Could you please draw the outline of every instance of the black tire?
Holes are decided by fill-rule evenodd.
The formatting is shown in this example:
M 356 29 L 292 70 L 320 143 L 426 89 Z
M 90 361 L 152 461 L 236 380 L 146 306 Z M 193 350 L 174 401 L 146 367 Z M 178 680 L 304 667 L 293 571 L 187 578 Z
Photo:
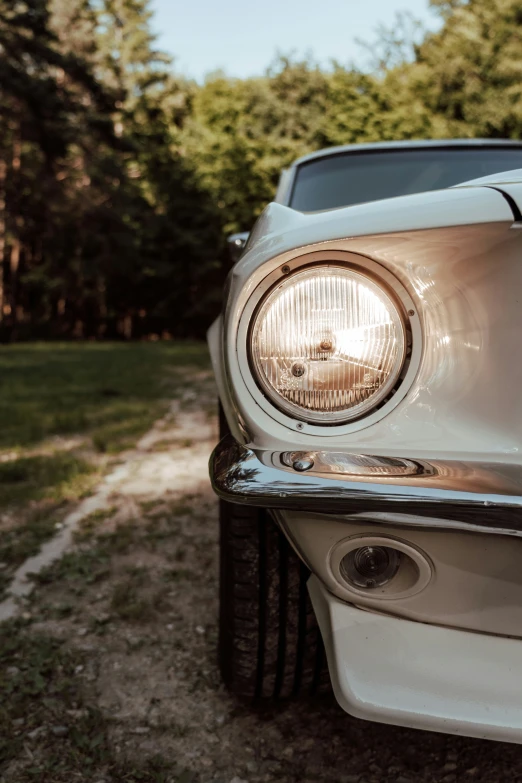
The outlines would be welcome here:
M 329 685 L 324 648 L 306 586 L 310 572 L 300 560 L 277 525 L 265 510 L 220 501 L 220 595 L 219 662 L 224 682 L 233 693 L 244 700 L 261 702 L 289 698 L 301 693 L 311 694 Z M 226 421 L 220 421 L 222 436 L 227 430 Z

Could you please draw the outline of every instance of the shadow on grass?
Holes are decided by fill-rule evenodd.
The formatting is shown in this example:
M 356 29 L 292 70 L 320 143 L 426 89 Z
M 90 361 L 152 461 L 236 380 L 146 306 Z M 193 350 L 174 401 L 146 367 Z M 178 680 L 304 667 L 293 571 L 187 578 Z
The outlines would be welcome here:
M 49 499 L 57 501 L 78 498 L 89 489 L 89 482 L 85 479 L 95 471 L 95 467 L 84 459 L 68 452 L 57 452 L 50 455 L 23 457 L 0 464 L 0 507 L 25 503 L 32 500 Z
M 0 561 L 3 565 L 1 584 L 4 588 L 15 568 L 27 558 L 37 552 L 39 548 L 54 532 L 68 501 L 77 500 L 87 493 L 97 479 L 98 471 L 94 465 L 70 453 L 59 452 L 51 455 L 21 458 L 0 464 L 0 508 L 10 510 L 3 518 L 0 540 Z
M 91 436 L 99 451 L 114 452 L 125 448 L 144 432 L 161 413 L 161 403 L 179 392 L 180 368 L 203 369 L 208 368 L 208 355 L 204 343 L 157 343 L 40 343 L 0 346 L 0 450 L 17 449 L 35 444 L 48 437 L 57 435 L 86 434 Z

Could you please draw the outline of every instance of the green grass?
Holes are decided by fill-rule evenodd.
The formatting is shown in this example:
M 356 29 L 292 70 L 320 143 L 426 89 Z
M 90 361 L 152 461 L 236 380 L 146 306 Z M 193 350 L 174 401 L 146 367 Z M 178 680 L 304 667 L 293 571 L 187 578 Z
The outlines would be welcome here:
M 26 559 L 36 553 L 44 542 L 54 534 L 71 501 L 77 501 L 89 491 L 100 476 L 99 468 L 88 461 L 68 452 L 59 452 L 45 456 L 23 457 L 0 464 L 0 509 L 9 511 L 11 520 L 0 533 L 0 561 L 8 566 L 0 574 L 0 594 L 7 585 L 14 569 Z
M 108 738 L 108 719 L 101 711 L 93 707 L 79 672 L 89 662 L 86 655 L 70 649 L 57 639 L 44 634 L 30 633 L 23 623 L 12 621 L 0 627 L 0 778 L 21 783 L 69 783 L 73 780 L 86 783 L 102 779 L 130 783 L 188 783 L 194 779 L 190 771 L 180 769 L 160 757 L 148 758 L 143 765 L 127 763 L 116 758 Z
M 209 362 L 204 344 L 163 342 L 130 344 L 108 343 L 34 343 L 0 347 L 0 450 L 11 450 L 34 445 L 51 436 L 87 434 L 101 451 L 115 452 L 127 446 L 148 429 L 161 410 L 161 403 L 177 391 L 175 371 L 185 367 L 206 368 Z
M 94 537 L 99 526 L 106 520 L 111 518 L 117 511 L 117 506 L 112 506 L 106 509 L 100 509 L 93 512 L 81 520 L 78 527 L 74 535 L 74 540 L 78 543 L 84 542 Z
M 183 385 L 191 382 L 191 373 L 208 368 L 208 355 L 204 344 L 163 342 L 159 343 L 40 343 L 0 346 L 0 455 L 6 461 L 0 461 L 0 562 L 8 565 L 0 573 L 0 593 L 7 584 L 14 569 L 26 558 L 36 553 L 43 542 L 52 535 L 69 506 L 89 493 L 99 479 L 108 457 L 98 455 L 113 455 L 135 445 L 137 441 L 166 410 L 170 399 L 183 393 Z M 80 532 L 87 537 L 93 533 L 97 520 L 92 518 Z M 74 436 L 76 440 L 67 444 L 49 440 L 54 436 Z
M 85 590 L 86 586 L 101 582 L 110 576 L 110 558 L 105 548 L 99 547 L 95 549 L 87 549 L 77 548 L 67 553 L 60 559 L 38 573 L 32 576 L 37 585 L 51 584 L 63 581 L 67 583 L 68 591 L 77 595 Z
M 58 501 L 81 497 L 90 487 L 89 475 L 95 472 L 95 467 L 86 460 L 68 452 L 57 452 L 51 455 L 23 457 L 8 462 L 0 463 L 0 507 L 48 498 Z
M 127 576 L 113 588 L 110 609 L 119 619 L 130 622 L 148 622 L 155 616 L 155 603 L 145 590 L 150 581 L 147 570 L 143 568 L 134 568 L 129 570 Z
M 159 343 L 153 344 L 35 344 L 0 347 L 0 563 L 0 593 L 16 565 L 32 554 L 50 537 L 71 505 L 90 491 L 108 465 L 117 461 L 109 456 L 131 446 L 167 408 L 168 401 L 182 394 L 184 383 L 191 384 L 192 372 L 209 368 L 206 348 L 200 344 Z M 58 638 L 33 630 L 29 613 L 24 621 L 10 621 L 0 626 L 0 780 L 22 783 L 92 783 L 99 780 L 133 783 L 190 783 L 195 775 L 156 755 L 130 762 L 111 741 L 111 717 L 98 710 L 91 680 L 81 673 L 94 665 L 93 656 Z M 146 567 L 127 567 L 120 581 L 114 582 L 115 560 L 139 544 L 150 551 L 163 546 L 167 530 L 173 534 L 172 517 L 190 512 L 190 497 L 170 506 L 154 501 L 143 512 L 162 506 L 162 521 L 148 518 L 142 526 L 129 521 L 101 533 L 102 523 L 117 512 L 114 506 L 88 515 L 78 531 L 75 548 L 34 577 L 38 587 L 57 592 L 56 602 L 37 611 L 40 621 L 76 618 L 79 598 L 91 589 L 107 592 L 107 614 L 90 618 L 90 630 L 103 636 L 109 621 L 137 625 L 147 623 L 168 606 L 169 583 L 185 577 L 185 569 L 180 567 L 159 585 L 153 582 Z M 52 436 L 75 436 L 74 442 L 53 442 Z
M 87 525 L 86 535 L 80 531 L 76 539 L 77 547 L 32 577 L 39 586 L 67 581 L 67 591 L 78 594 L 88 585 L 104 581 L 110 576 L 110 561 L 113 556 L 126 554 L 134 549 L 153 552 L 163 548 L 165 540 L 177 535 L 179 528 L 179 518 L 193 513 L 193 495 L 187 495 L 170 504 L 159 504 L 157 500 L 141 503 L 141 509 L 145 517 L 138 526 L 133 520 L 119 524 L 110 532 L 97 533 L 97 524 L 113 514 L 114 508 L 95 512 L 84 520 Z M 129 572 L 124 587 L 113 596 L 113 609 L 121 616 L 142 615 L 141 607 L 128 610 L 126 605 L 135 603 L 139 593 L 146 585 L 147 569 L 137 568 Z M 176 563 L 164 576 L 165 582 L 191 578 L 192 574 L 180 565 L 185 559 L 184 548 L 179 548 L 176 555 Z M 162 507 L 157 515 L 151 512 Z

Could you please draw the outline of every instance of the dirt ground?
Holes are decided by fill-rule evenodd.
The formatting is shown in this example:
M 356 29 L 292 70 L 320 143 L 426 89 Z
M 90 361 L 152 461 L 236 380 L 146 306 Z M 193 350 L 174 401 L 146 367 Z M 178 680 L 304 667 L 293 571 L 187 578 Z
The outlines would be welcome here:
M 40 572 L 32 595 L 24 599 L 21 617 L 4 625 L 4 651 L 0 661 L 0 683 L 4 687 L 0 709 L 0 782 L 15 781 L 118 783 L 125 781 L 228 783 L 268 781 L 363 783 L 419 783 L 423 781 L 522 781 L 522 747 L 401 729 L 363 722 L 344 715 L 330 695 L 259 713 L 236 703 L 224 690 L 216 666 L 218 571 L 217 505 L 207 478 L 207 460 L 218 435 L 211 375 L 202 371 L 194 384 L 132 452 L 125 454 L 103 504 L 76 525 L 73 550 Z

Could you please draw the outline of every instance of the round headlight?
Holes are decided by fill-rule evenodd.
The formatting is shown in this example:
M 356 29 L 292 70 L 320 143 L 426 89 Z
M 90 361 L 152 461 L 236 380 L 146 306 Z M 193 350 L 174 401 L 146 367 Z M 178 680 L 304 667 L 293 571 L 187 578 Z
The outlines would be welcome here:
M 271 291 L 262 303 L 254 319 L 251 334 L 251 357 L 255 375 L 262 389 L 279 408 L 295 417 L 314 422 L 329 424 L 350 420 L 365 414 L 389 395 L 398 379 L 404 362 L 406 343 L 404 324 L 397 306 L 387 292 L 370 278 L 351 268 L 336 266 L 317 266 L 302 270 L 285 279 Z

